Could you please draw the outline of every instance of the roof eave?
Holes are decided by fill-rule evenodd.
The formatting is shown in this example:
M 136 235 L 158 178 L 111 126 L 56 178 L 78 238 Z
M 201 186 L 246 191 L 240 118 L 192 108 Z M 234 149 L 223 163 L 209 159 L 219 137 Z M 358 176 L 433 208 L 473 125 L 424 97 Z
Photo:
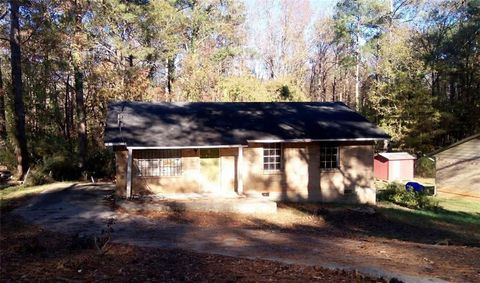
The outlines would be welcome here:
M 121 143 L 115 142 L 106 142 L 103 144 L 107 147 L 120 146 L 126 146 L 128 145 L 124 142 L 119 142 Z
M 339 139 L 269 139 L 251 140 L 247 140 L 247 142 L 252 143 L 272 143 L 291 142 L 322 142 L 343 141 L 374 141 L 389 140 L 389 138 L 341 138 Z

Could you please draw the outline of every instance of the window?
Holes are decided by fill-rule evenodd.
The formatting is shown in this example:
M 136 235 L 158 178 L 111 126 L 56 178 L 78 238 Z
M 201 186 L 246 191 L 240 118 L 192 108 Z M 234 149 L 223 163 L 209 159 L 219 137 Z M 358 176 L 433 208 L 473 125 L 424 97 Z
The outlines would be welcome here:
M 263 152 L 263 158 L 264 170 L 269 171 L 277 171 L 281 170 L 281 165 L 282 155 L 281 144 L 279 143 L 272 143 L 274 144 L 270 144 L 264 145 Z
M 338 155 L 339 157 L 338 151 L 338 147 L 336 146 L 322 146 L 321 144 L 320 149 L 320 168 L 323 169 L 333 169 L 338 168 Z
M 135 159 L 134 160 L 136 165 L 138 169 L 138 176 L 148 177 L 165 176 L 180 176 L 182 173 L 181 150 L 145 150 L 134 154 Z

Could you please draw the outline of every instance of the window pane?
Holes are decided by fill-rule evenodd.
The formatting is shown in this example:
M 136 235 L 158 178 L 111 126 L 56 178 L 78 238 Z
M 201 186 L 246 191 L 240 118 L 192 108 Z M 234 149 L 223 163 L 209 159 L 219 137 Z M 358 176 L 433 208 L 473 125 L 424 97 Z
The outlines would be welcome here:
M 264 159 L 263 157 L 264 166 L 264 170 L 279 170 L 281 167 L 281 155 L 282 153 L 281 148 L 281 144 L 277 143 L 275 144 L 265 144 L 264 147 L 263 151 Z
M 338 147 L 334 146 L 321 146 L 320 151 L 320 167 L 323 169 L 330 169 L 337 168 L 338 152 Z

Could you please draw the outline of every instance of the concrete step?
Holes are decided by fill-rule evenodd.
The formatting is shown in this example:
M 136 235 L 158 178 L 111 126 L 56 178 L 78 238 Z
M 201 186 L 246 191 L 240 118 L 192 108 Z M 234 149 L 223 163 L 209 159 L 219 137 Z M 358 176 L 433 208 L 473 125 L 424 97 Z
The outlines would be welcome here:
M 273 201 L 265 199 L 245 198 L 240 198 L 236 199 L 206 199 L 184 200 L 156 200 L 152 201 L 138 200 L 121 200 L 117 202 L 120 207 L 128 211 L 134 211 L 138 212 L 145 211 L 193 211 L 216 212 L 224 212 L 250 214 L 257 213 L 276 213 L 277 209 L 277 204 Z

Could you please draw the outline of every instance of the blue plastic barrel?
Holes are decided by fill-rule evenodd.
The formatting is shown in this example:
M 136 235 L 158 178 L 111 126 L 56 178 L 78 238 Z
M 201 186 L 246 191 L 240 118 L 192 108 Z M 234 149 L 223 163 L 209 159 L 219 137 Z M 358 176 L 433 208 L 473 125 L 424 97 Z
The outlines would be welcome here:
M 424 190 L 425 189 L 424 185 L 420 184 L 421 183 L 411 181 L 406 183 L 405 187 L 407 191 L 410 191 L 410 187 L 411 188 L 416 192 L 420 192 Z

